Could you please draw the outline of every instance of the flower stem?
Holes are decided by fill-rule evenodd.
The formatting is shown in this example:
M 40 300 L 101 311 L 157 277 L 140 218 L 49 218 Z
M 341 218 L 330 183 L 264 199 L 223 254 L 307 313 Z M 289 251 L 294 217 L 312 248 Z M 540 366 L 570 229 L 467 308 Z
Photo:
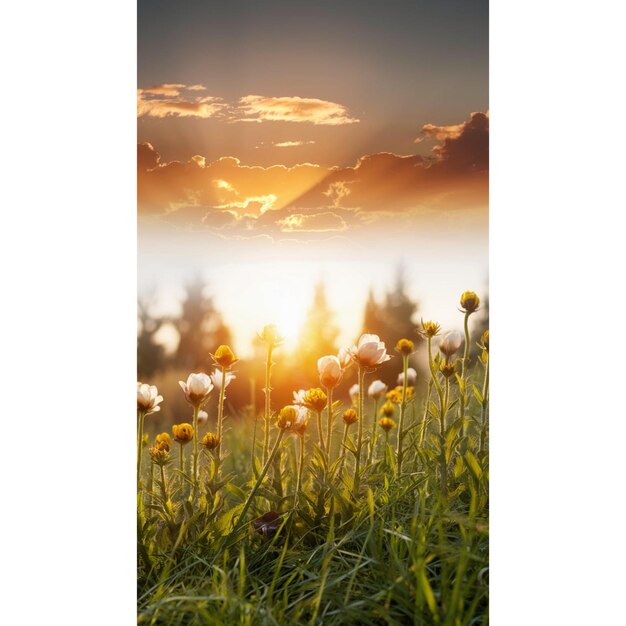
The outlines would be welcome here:
M 418 447 L 421 447 L 422 445 L 425 433 L 429 404 L 432 391 L 433 383 L 431 379 L 428 384 L 427 398 L 426 399 L 423 418 L 421 423 L 419 439 L 418 443 Z
M 358 405 L 358 423 L 357 440 L 354 475 L 353 484 L 354 496 L 357 497 L 360 479 L 360 461 L 362 444 L 363 430 L 364 406 L 364 383 L 365 373 L 359 364 L 358 371 L 358 382 L 359 386 Z
M 256 464 L 255 466 L 256 451 L 257 422 L 258 422 L 257 418 L 255 402 L 255 382 L 253 378 L 251 381 L 251 401 L 252 417 L 254 421 L 252 442 L 251 453 L 251 464 L 252 470 L 256 477 Z
M 484 453 L 487 428 L 487 411 L 488 405 L 489 383 L 489 360 L 488 357 L 485 366 L 485 375 L 482 392 L 482 396 L 481 425 L 481 429 L 479 449 L 480 454 Z
M 270 430 L 269 425 L 271 406 L 271 385 L 272 351 L 272 346 L 268 346 L 266 366 L 266 373 L 264 393 L 265 395 L 264 420 L 265 427 L 264 438 L 263 463 L 265 466 L 269 453 L 269 444 Z
M 324 451 L 325 449 L 325 444 L 323 435 L 322 424 L 322 413 L 319 409 L 317 412 L 317 424 L 319 439 L 319 445 L 321 450 Z
M 373 459 L 373 453 L 375 448 L 377 437 L 376 422 L 378 410 L 378 398 L 374 398 L 374 408 L 372 420 L 372 424 L 370 442 L 370 447 L 368 457 L 367 464 L 370 465 Z
M 302 475 L 304 463 L 304 456 L 305 452 L 304 441 L 304 434 L 299 436 L 300 442 L 300 449 L 298 461 L 297 480 L 295 493 L 294 500 L 294 508 L 298 507 L 297 506 L 302 483 Z
M 161 489 L 163 500 L 163 504 L 166 510 L 167 510 L 168 503 L 169 499 L 167 485 L 164 465 L 160 465 L 161 481 Z
M 180 479 L 181 495 L 184 490 L 184 483 L 185 485 L 184 478 L 184 444 L 179 442 L 179 463 Z
M 218 406 L 217 430 L 218 442 L 215 455 L 216 463 L 216 479 L 219 479 L 219 475 L 220 471 L 222 458 L 221 453 L 223 426 L 223 417 L 226 381 L 226 367 L 222 366 L 221 371 L 222 375 Z
M 144 427 L 145 411 L 138 411 L 138 423 L 137 464 L 137 480 L 138 490 L 142 488 L 141 477 L 142 454 L 143 442 L 143 431 Z
M 327 411 L 328 415 L 326 448 L 327 452 L 327 462 L 329 466 L 331 462 L 331 437 L 332 433 L 333 421 L 332 399 L 333 391 L 330 387 L 327 391 Z
M 403 459 L 404 418 L 406 409 L 407 399 L 408 365 L 408 355 L 403 355 L 403 379 L 402 396 L 400 408 L 400 414 L 397 438 L 396 454 L 397 468 L 397 478 L 401 475 Z
M 342 446 L 341 459 L 340 464 L 338 470 L 338 476 L 341 477 L 342 472 L 345 461 L 346 449 L 346 444 L 349 425 L 344 423 L 344 428 L 342 440 Z
M 461 379 L 464 383 L 459 395 L 459 416 L 462 421 L 462 435 L 465 436 L 466 432 L 465 410 L 466 406 L 467 387 L 465 378 L 469 360 L 470 340 L 468 320 L 471 313 L 470 311 L 466 311 L 464 318 L 464 330 L 465 340 L 464 353 L 461 364 Z
M 193 438 L 194 442 L 193 459 L 193 485 L 194 483 L 193 492 L 193 497 L 195 497 L 197 492 L 198 486 L 198 424 L 199 406 L 195 404 L 193 415 L 193 431 L 194 429 Z

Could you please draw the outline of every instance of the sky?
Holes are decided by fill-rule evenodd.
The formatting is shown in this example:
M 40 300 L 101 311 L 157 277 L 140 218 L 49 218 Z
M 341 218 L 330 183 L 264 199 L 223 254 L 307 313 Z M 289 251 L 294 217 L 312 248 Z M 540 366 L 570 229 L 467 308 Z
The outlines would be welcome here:
M 364 299 L 370 287 L 381 295 L 391 284 L 399 262 L 407 268 L 408 290 L 443 323 L 455 324 L 458 295 L 467 288 L 486 294 L 488 265 L 488 2 L 479 1 L 286 1 L 170 2 L 138 1 L 138 124 L 139 291 L 157 287 L 163 308 L 174 307 L 186 278 L 196 271 L 206 276 L 216 301 L 233 328 L 238 346 L 244 352 L 255 329 L 272 321 L 290 327 L 293 338 L 311 300 L 315 281 L 324 278 L 345 339 L 359 331 Z

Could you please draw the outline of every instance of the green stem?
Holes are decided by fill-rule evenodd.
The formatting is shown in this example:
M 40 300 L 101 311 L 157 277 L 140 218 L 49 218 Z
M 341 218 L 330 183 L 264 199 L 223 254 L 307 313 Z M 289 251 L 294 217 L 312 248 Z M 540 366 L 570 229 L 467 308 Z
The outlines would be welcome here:
M 217 428 L 218 442 L 215 455 L 216 461 L 216 479 L 219 479 L 219 475 L 220 471 L 222 458 L 221 453 L 223 426 L 223 416 L 226 381 L 226 367 L 222 366 L 221 370 L 222 378 L 219 396 L 218 409 Z
M 167 509 L 167 504 L 169 499 L 167 485 L 165 472 L 164 465 L 160 465 L 161 481 L 161 489 L 163 500 L 164 507 Z
M 485 448 L 485 444 L 487 427 L 487 411 L 488 405 L 489 383 L 489 360 L 488 357 L 485 366 L 485 375 L 482 392 L 483 402 L 482 400 L 481 423 L 481 431 L 480 438 L 479 453 L 482 454 Z
M 269 426 L 271 406 L 271 388 L 270 384 L 271 380 L 272 356 L 272 346 L 268 346 L 266 366 L 266 372 L 264 393 L 265 395 L 264 420 L 265 425 L 263 457 L 263 463 L 265 466 L 269 453 L 269 444 L 270 430 Z
M 358 369 L 358 382 L 359 386 L 358 405 L 358 426 L 357 441 L 355 463 L 355 467 L 353 484 L 354 496 L 357 497 L 360 479 L 360 461 L 362 444 L 363 432 L 364 406 L 364 383 L 365 373 L 359 364 Z
M 327 438 L 326 443 L 327 459 L 327 463 L 330 467 L 331 459 L 331 441 L 333 422 L 333 418 L 332 401 L 333 391 L 331 387 L 325 391 L 327 391 L 327 411 L 328 415 L 327 426 Z
M 398 430 L 396 451 L 397 471 L 397 477 L 399 477 L 401 473 L 403 458 L 404 421 L 407 399 L 408 365 L 408 355 L 403 355 L 403 381 L 402 396 L 400 408 L 400 414 Z
M 345 461 L 346 449 L 346 444 L 349 425 L 344 423 L 344 428 L 342 440 L 342 448 L 340 465 L 338 471 L 338 476 L 341 477 L 342 472 Z
M 193 438 L 194 443 L 193 458 L 193 484 L 194 482 L 193 496 L 195 496 L 197 492 L 198 484 L 198 438 L 199 440 L 198 431 L 198 424 L 199 406 L 195 405 L 193 413 L 193 431 L 194 429 Z
M 251 464 L 252 470 L 256 477 L 256 464 L 255 466 L 256 451 L 257 422 L 258 422 L 256 413 L 255 400 L 255 384 L 254 379 L 251 382 L 251 397 L 252 417 L 254 421 L 252 442 L 251 453 Z
M 143 433 L 144 427 L 145 411 L 138 411 L 138 439 L 137 448 L 138 446 L 137 455 L 137 480 L 138 490 L 142 488 L 141 477 L 142 453 L 143 443 Z
M 232 535 L 241 526 L 241 522 L 244 518 L 260 486 L 268 471 L 270 466 L 273 461 L 283 437 L 284 431 L 281 429 L 270 453 L 253 488 L 252 489 L 244 505 L 237 521 L 231 533 Z
M 433 383 L 430 379 L 428 386 L 428 390 L 427 395 L 422 422 L 420 429 L 420 433 L 419 438 L 418 447 L 422 446 L 425 433 L 426 425 L 427 418 L 430 399 L 432 392 Z
M 367 464 L 370 465 L 373 459 L 373 453 L 375 448 L 377 437 L 377 433 L 376 424 L 378 409 L 378 398 L 374 398 L 374 410 L 373 415 L 370 442 L 370 447 L 368 457 Z
M 322 452 L 325 450 L 325 444 L 323 435 L 322 424 L 322 413 L 321 411 L 317 411 L 317 424 L 319 439 L 319 445 Z
M 459 398 L 459 416 L 462 421 L 462 435 L 466 436 L 466 422 L 464 417 L 466 405 L 467 387 L 465 377 L 469 359 L 470 344 L 469 327 L 468 322 L 471 312 L 467 311 L 464 316 L 464 328 L 465 340 L 464 353 L 461 365 L 461 379 L 464 383 L 462 389 L 460 389 Z
M 304 463 L 304 456 L 305 452 L 304 441 L 304 434 L 299 435 L 300 443 L 300 451 L 298 461 L 297 479 L 295 495 L 294 500 L 294 508 L 298 507 L 297 506 L 302 483 L 302 475 Z

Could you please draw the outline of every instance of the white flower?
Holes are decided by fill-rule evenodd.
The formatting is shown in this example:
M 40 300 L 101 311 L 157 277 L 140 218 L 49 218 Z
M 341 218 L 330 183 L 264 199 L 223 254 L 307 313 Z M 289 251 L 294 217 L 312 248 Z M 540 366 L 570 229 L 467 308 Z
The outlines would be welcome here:
M 462 336 L 459 332 L 455 331 L 449 331 L 444 334 L 439 345 L 439 349 L 444 355 L 448 357 L 457 352 L 461 345 L 463 340 Z
M 307 392 L 303 389 L 298 390 L 300 391 L 294 391 L 293 394 L 294 405 L 296 405 L 300 406 L 304 405 L 304 397 L 306 393 Z
M 222 373 L 221 369 L 216 368 L 210 376 L 211 381 L 218 392 L 221 390 L 222 380 Z M 225 385 L 225 390 L 232 380 L 236 378 L 235 374 L 231 372 L 226 372 Z
M 204 373 L 193 373 L 188 376 L 187 382 L 179 381 L 179 384 L 183 390 L 187 401 L 194 406 L 199 407 L 203 405 L 208 399 L 209 395 L 213 389 L 213 385 L 209 376 Z
M 386 392 L 388 388 L 386 384 L 379 380 L 374 380 L 370 385 L 368 389 L 368 394 L 370 398 L 377 400 L 381 398 Z
M 407 368 L 407 386 L 415 386 L 417 378 L 417 371 L 413 368 Z M 403 386 L 404 382 L 404 373 L 402 372 L 398 375 L 397 382 L 397 386 Z
M 363 334 L 360 338 L 357 345 L 350 349 L 352 357 L 359 365 L 367 370 L 373 371 L 376 367 L 389 360 L 391 356 L 387 354 L 384 342 L 381 342 L 378 335 L 368 334 Z
M 156 386 L 152 385 L 144 384 L 137 382 L 137 409 L 147 415 L 160 411 L 160 406 L 158 406 L 163 400 L 162 396 L 158 394 L 158 390 Z
M 357 401 L 358 401 L 359 391 L 359 385 L 355 383 L 355 384 L 351 386 L 349 390 L 349 394 L 353 404 L 356 405 Z
M 208 413 L 203 410 L 199 410 L 197 419 L 198 425 L 202 425 L 206 423 L 208 420 Z
M 321 357 L 318 361 L 318 372 L 322 386 L 328 389 L 334 388 L 340 383 L 343 376 L 343 369 L 339 360 L 335 355 Z
M 346 346 L 341 348 L 338 353 L 338 359 L 341 365 L 344 370 L 352 364 L 352 355 L 350 347 Z

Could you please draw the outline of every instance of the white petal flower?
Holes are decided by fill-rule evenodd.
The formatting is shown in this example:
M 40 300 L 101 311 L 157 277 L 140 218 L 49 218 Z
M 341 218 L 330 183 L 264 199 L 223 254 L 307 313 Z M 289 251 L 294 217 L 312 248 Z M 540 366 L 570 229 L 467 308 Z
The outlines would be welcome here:
M 193 373 L 188 376 L 187 382 L 179 381 L 179 384 L 183 390 L 187 401 L 194 406 L 198 407 L 203 405 L 208 399 L 209 395 L 213 389 L 213 385 L 209 376 L 204 373 Z
M 444 334 L 439 345 L 439 349 L 442 353 L 448 357 L 457 352 L 461 346 L 463 339 L 462 335 L 457 331 L 449 331 Z
M 349 394 L 353 404 L 357 405 L 356 404 L 358 400 L 359 392 L 359 384 L 355 384 L 351 386 L 349 390 Z
M 416 384 L 417 376 L 417 371 L 413 368 L 408 368 L 407 373 L 407 386 L 413 386 Z M 398 375 L 397 382 L 398 387 L 404 385 L 404 373 L 402 372 Z
M 368 396 L 373 399 L 377 400 L 381 398 L 386 392 L 388 388 L 386 384 L 379 380 L 374 380 L 370 385 L 368 389 Z
M 337 356 L 332 355 L 321 357 L 318 361 L 318 372 L 322 386 L 328 389 L 331 389 L 335 387 L 340 383 L 343 376 L 343 369 Z
M 160 411 L 160 406 L 158 406 L 163 400 L 162 396 L 158 395 L 158 390 L 156 386 L 137 382 L 137 406 L 138 410 L 144 412 L 145 415 Z
M 218 393 L 221 389 L 222 383 L 222 373 L 221 369 L 216 368 L 210 377 L 212 382 Z M 232 380 L 236 378 L 235 374 L 229 371 L 230 372 L 226 372 L 225 385 L 225 390 Z

